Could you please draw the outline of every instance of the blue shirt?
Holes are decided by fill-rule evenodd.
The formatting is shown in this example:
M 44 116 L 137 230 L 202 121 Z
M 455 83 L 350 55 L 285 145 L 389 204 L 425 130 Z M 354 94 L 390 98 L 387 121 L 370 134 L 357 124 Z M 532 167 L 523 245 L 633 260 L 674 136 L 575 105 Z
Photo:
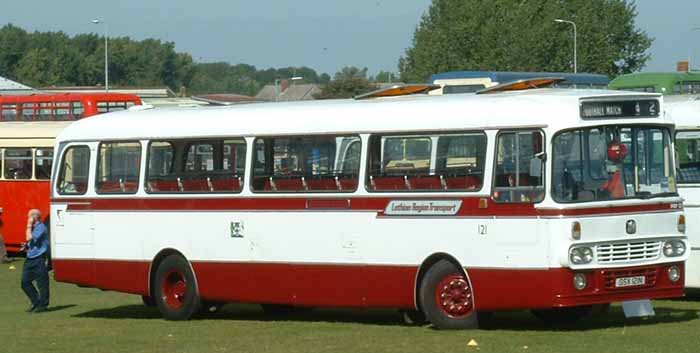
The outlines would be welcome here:
M 34 227 L 32 231 L 32 240 L 28 242 L 27 258 L 30 259 L 36 258 L 45 254 L 48 250 L 49 246 L 48 231 L 46 226 L 42 223 L 37 223 Z

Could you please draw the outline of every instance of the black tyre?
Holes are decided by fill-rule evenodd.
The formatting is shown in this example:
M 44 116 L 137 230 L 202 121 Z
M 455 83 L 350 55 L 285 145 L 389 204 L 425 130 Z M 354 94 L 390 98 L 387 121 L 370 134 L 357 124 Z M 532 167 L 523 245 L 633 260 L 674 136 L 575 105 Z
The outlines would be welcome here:
M 592 306 L 580 306 L 578 307 L 558 308 L 538 310 L 532 310 L 533 315 L 544 322 L 550 325 L 570 325 L 589 315 L 592 311 Z
M 143 304 L 147 307 L 156 307 L 157 305 L 157 304 L 154 298 L 150 296 L 143 296 L 141 297 Z
M 199 311 L 201 304 L 194 276 L 188 262 L 180 256 L 172 255 L 165 258 L 160 264 L 157 269 L 154 286 L 154 290 L 156 302 L 159 309 L 164 318 L 168 320 L 188 320 L 191 316 Z
M 473 292 L 468 279 L 460 269 L 449 261 L 441 260 L 435 264 L 427 271 L 420 284 L 419 298 L 421 306 L 425 315 L 432 325 L 440 329 L 478 329 L 478 315 L 475 309 Z
M 426 316 L 422 311 L 416 310 L 404 310 L 399 313 L 401 313 L 404 324 L 414 326 L 420 326 L 425 324 L 428 322 Z

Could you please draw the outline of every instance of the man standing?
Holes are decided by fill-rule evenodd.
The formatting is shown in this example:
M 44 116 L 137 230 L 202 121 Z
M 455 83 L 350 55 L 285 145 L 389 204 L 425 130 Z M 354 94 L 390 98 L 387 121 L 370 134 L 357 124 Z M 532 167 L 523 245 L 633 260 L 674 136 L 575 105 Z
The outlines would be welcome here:
M 24 266 L 21 285 L 23 290 L 31 302 L 31 306 L 27 311 L 36 313 L 45 311 L 49 304 L 49 278 L 47 264 L 46 264 L 49 247 L 48 231 L 46 226 L 41 221 L 41 212 L 35 208 L 29 211 L 26 231 L 27 251 L 26 260 Z

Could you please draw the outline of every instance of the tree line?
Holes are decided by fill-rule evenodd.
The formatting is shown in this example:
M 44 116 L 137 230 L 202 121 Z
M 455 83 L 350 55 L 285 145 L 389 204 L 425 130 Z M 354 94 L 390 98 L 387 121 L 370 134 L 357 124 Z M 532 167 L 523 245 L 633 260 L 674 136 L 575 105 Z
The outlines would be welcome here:
M 135 40 L 128 37 L 110 38 L 110 86 L 167 86 L 176 91 L 184 85 L 189 93 L 232 93 L 255 95 L 264 85 L 273 83 L 277 80 L 299 76 L 307 83 L 321 84 L 324 88 L 317 98 L 346 98 L 378 88 L 376 82 L 426 82 L 433 73 L 460 70 L 567 72 L 572 70 L 573 35 L 571 26 L 553 21 L 558 18 L 576 22 L 578 31 L 578 71 L 607 74 L 612 77 L 642 69 L 650 58 L 648 51 L 653 39 L 636 27 L 637 8 L 632 0 L 544 0 L 538 1 L 516 0 L 433 0 L 416 29 L 412 44 L 398 60 L 399 78 L 390 72 L 381 72 L 374 77 L 368 75 L 367 68 L 345 67 L 332 76 L 306 67 L 295 67 L 260 69 L 248 64 L 210 63 L 196 63 L 190 54 L 176 51 L 174 43 L 155 39 Z M 104 38 L 94 34 L 67 35 L 63 32 L 28 32 L 9 23 L 0 29 L 0 75 L 36 87 L 67 85 L 93 86 L 104 83 Z

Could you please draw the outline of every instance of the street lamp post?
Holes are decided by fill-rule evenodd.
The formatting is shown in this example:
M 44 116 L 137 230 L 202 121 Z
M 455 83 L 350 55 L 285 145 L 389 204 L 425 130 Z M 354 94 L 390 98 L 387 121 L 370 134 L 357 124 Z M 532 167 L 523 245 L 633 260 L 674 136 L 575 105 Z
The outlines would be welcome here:
M 567 23 L 573 25 L 574 43 L 574 73 L 577 73 L 577 30 L 575 22 L 567 20 L 559 19 L 555 19 L 554 21 L 558 23 Z
M 108 29 L 107 24 L 104 20 L 96 19 L 91 21 L 93 22 L 92 23 L 97 25 L 99 24 L 103 24 L 104 26 L 105 54 L 104 52 L 104 67 L 105 91 L 109 91 L 109 79 L 108 72 L 109 74 L 108 67 L 109 64 L 108 59 Z
M 688 66 L 689 71 L 692 71 L 692 65 L 691 58 L 692 54 L 692 49 L 689 49 Z M 700 27 L 694 27 L 690 29 L 690 31 L 691 33 L 696 31 L 700 31 Z

